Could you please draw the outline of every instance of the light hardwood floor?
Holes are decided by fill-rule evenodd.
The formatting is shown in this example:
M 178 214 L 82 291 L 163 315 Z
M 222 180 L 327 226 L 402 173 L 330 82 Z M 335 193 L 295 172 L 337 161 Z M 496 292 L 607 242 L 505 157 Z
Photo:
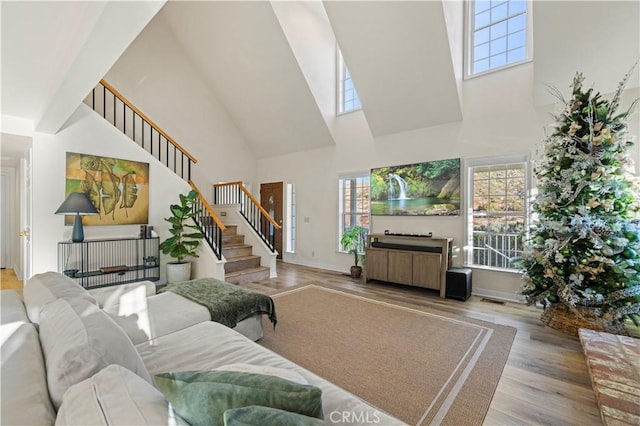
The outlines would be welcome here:
M 16 290 L 21 293 L 22 291 L 23 283 L 17 277 L 13 269 L 0 269 L 0 289 L 5 290 L 9 289 L 12 290 Z
M 474 295 L 466 302 L 439 298 L 435 291 L 372 281 L 364 284 L 362 280 L 355 280 L 346 274 L 278 262 L 278 278 L 246 283 L 244 287 L 269 293 L 282 289 L 307 283 L 319 284 L 358 292 L 364 295 L 373 295 L 420 306 L 427 306 L 464 316 L 515 327 L 517 332 L 508 361 L 485 419 L 484 425 L 602 425 L 579 340 L 544 326 L 539 319 L 542 310 L 516 303 L 499 304 L 485 301 Z
M 372 281 L 364 284 L 362 280 L 355 280 L 346 274 L 278 262 L 278 278 L 246 283 L 244 287 L 268 293 L 273 293 L 289 287 L 313 283 L 358 292 L 364 295 L 380 296 L 392 300 L 423 306 L 428 306 L 456 314 L 514 327 L 518 330 L 509 357 L 485 420 L 484 425 L 602 425 L 579 340 L 544 326 L 539 319 L 541 311 L 533 307 L 514 303 L 499 304 L 485 301 L 475 295 L 465 302 L 439 298 L 435 291 Z M 21 288 L 21 284 L 11 270 L 2 270 L 1 280 L 2 288 Z

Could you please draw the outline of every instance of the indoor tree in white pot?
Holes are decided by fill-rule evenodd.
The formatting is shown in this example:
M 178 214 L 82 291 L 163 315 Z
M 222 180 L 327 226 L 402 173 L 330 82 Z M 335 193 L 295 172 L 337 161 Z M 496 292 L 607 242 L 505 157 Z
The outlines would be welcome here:
M 173 283 L 180 282 L 189 280 L 191 275 L 191 262 L 184 260 L 188 257 L 198 258 L 197 250 L 204 236 L 196 225 L 191 223 L 200 213 L 197 202 L 199 195 L 197 191 L 191 190 L 187 195 L 179 194 L 180 204 L 171 204 L 170 209 L 172 216 L 164 219 L 172 225 L 169 231 L 172 235 L 164 240 L 159 247 L 163 253 L 168 255 L 176 259 L 176 261 L 167 263 L 167 283 Z

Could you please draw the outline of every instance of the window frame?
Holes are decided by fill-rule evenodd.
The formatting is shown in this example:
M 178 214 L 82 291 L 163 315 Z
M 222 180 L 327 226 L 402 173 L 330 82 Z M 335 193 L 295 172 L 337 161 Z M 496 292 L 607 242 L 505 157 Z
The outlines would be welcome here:
M 348 180 L 353 181 L 352 186 L 352 191 L 357 191 L 357 179 L 367 179 L 369 188 L 367 192 L 368 198 L 368 208 L 359 212 L 352 212 L 351 214 L 354 218 L 358 215 L 367 215 L 369 218 L 369 226 L 361 226 L 367 229 L 367 234 L 371 232 L 371 219 L 370 196 L 370 178 L 371 180 L 370 171 L 364 171 L 360 172 L 357 172 L 339 175 L 338 182 L 338 202 L 339 206 L 338 213 L 338 236 L 337 240 L 338 252 L 343 253 L 349 253 L 343 249 L 340 241 L 345 230 L 345 223 L 344 219 L 345 213 L 345 198 L 343 181 Z M 357 204 L 357 198 L 352 198 L 352 204 L 355 200 Z
M 524 164 L 525 176 L 523 226 L 523 242 L 526 238 L 527 234 L 532 218 L 530 207 L 532 188 L 532 168 L 530 160 L 530 154 L 527 152 L 471 158 L 464 161 L 465 184 L 465 225 L 464 233 L 465 243 L 464 264 L 466 267 L 512 273 L 522 273 L 517 267 L 505 268 L 474 263 L 474 244 L 473 240 L 474 204 L 474 196 L 475 194 L 473 169 L 477 167 L 498 166 L 512 164 Z
M 465 17 L 464 70 L 464 78 L 469 79 L 485 75 L 531 62 L 533 59 L 533 15 L 532 11 L 533 5 L 531 0 L 525 0 L 526 5 L 525 52 L 525 58 L 519 61 L 488 69 L 477 73 L 473 73 L 473 69 L 474 57 L 473 53 L 474 31 L 475 17 L 473 12 L 476 0 L 465 0 Z
M 336 50 L 337 58 L 336 62 L 337 80 L 336 90 L 337 94 L 336 99 L 336 115 L 338 116 L 362 110 L 362 106 L 351 76 L 349 78 L 352 82 L 354 94 L 354 100 L 357 100 L 359 107 L 346 110 L 345 107 L 345 80 L 346 82 L 345 74 L 348 70 L 341 52 L 338 46 L 336 46 Z

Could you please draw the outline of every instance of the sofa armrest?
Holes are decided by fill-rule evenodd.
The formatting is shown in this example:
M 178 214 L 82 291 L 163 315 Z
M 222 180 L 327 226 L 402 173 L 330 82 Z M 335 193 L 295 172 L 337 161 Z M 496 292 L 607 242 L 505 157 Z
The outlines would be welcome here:
M 118 285 L 94 289 L 90 289 L 89 292 L 101 308 L 108 310 L 126 301 L 141 297 L 145 298 L 156 294 L 156 287 L 154 283 L 150 281 L 140 281 L 140 282 Z
M 56 413 L 51 403 L 48 391 L 45 366 L 38 334 L 34 324 L 28 323 L 15 322 L 2 325 L 0 329 L 0 341 L 2 349 L 0 356 L 0 386 L 2 390 L 2 397 L 0 401 L 0 424 L 7 425 L 54 425 Z

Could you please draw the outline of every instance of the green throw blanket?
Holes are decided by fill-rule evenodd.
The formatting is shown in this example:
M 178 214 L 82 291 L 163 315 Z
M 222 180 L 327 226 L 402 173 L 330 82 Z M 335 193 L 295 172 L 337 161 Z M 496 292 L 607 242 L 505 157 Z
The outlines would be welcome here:
M 212 320 L 232 328 L 239 322 L 256 314 L 267 314 L 275 329 L 277 321 L 274 303 L 271 297 L 252 291 L 212 278 L 203 278 L 180 283 L 170 284 L 160 290 L 158 293 L 170 291 L 202 305 L 208 308 Z

